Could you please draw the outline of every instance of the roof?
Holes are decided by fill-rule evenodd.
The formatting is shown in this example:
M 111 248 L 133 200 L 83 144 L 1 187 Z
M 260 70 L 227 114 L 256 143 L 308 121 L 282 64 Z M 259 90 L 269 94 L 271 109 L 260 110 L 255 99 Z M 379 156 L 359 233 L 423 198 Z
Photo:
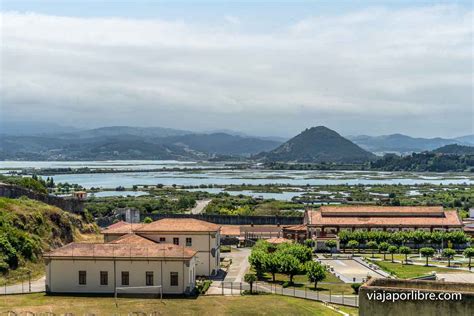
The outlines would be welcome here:
M 303 224 L 299 225 L 288 226 L 284 227 L 283 230 L 288 231 L 288 230 L 291 231 L 307 231 L 307 225 Z
M 101 230 L 101 233 L 106 234 L 126 234 L 131 233 L 141 226 L 145 224 L 141 223 L 128 223 L 123 221 L 119 221 L 119 222 L 113 224 Z
M 108 243 L 113 244 L 129 244 L 146 246 L 149 245 L 157 244 L 157 243 L 151 240 L 135 234 L 131 233 L 122 236 Z
M 221 226 L 221 235 L 226 236 L 240 236 L 241 232 L 241 226 L 239 225 L 225 225 Z
M 324 215 L 341 216 L 354 216 L 354 214 L 362 216 L 388 216 L 386 215 L 395 216 L 443 216 L 444 210 L 442 206 L 427 207 L 425 206 L 420 207 L 406 206 L 377 206 L 321 206 L 320 210 Z
M 133 258 L 138 259 L 145 258 L 149 260 L 162 258 L 171 259 L 191 259 L 197 252 L 189 248 L 182 247 L 171 244 L 158 244 L 158 243 L 143 245 L 120 243 L 104 243 L 100 244 L 94 243 L 71 243 L 67 245 L 52 251 L 44 255 L 45 258 L 72 258 L 76 259 L 101 258 Z
M 341 206 L 337 207 L 322 207 L 318 210 L 308 211 L 308 225 L 317 226 L 373 226 L 406 227 L 449 226 L 462 227 L 462 223 L 456 211 L 446 211 L 436 207 L 392 207 L 370 206 L 350 206 L 348 207 Z
M 148 224 L 141 224 L 141 226 L 133 229 L 136 232 L 215 232 L 219 231 L 221 226 L 216 224 L 204 221 L 191 218 L 166 218 L 164 219 L 158 220 Z
M 275 237 L 267 239 L 266 240 L 266 241 L 272 244 L 277 244 L 288 243 L 292 243 L 293 241 L 289 239 L 280 237 Z

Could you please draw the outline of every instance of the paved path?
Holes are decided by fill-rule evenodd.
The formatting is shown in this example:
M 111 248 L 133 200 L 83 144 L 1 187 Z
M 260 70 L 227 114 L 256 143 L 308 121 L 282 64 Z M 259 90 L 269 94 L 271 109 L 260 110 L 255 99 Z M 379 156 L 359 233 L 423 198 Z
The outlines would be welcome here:
M 200 214 L 212 200 L 213 199 L 206 199 L 204 200 L 200 200 L 196 201 L 196 206 L 190 210 L 190 213 L 193 214 Z
M 375 277 L 386 277 L 386 273 L 385 273 L 379 269 L 377 270 L 371 268 L 367 265 L 353 259 L 321 259 L 317 260 L 324 264 L 333 268 L 334 274 L 340 278 L 343 282 L 347 283 L 362 282 L 367 279 L 368 276 Z
M 14 285 L 3 286 L 0 290 L 0 295 L 9 294 L 15 294 L 28 293 L 29 291 L 29 285 L 28 281 L 24 281 L 23 283 L 13 284 Z M 44 292 L 45 290 L 45 276 L 44 276 L 39 279 L 35 280 L 32 280 L 31 285 L 31 292 Z

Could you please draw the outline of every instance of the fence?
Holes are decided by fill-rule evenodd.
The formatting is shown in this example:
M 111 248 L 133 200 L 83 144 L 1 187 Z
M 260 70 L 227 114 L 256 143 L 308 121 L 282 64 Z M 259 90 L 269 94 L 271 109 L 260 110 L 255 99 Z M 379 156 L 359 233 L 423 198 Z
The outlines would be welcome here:
M 16 283 L 8 286 L 6 281 L 2 284 L 0 284 L 0 296 L 4 295 L 17 294 L 37 293 L 45 291 L 45 282 L 43 278 L 38 280 L 25 280 L 20 283 Z
M 252 288 L 252 292 L 264 293 L 288 296 L 335 304 L 354 307 L 358 307 L 358 296 L 345 294 L 343 292 L 329 291 L 325 292 L 309 290 L 308 288 L 286 287 L 276 284 L 264 282 L 254 282 Z M 250 286 L 248 283 L 238 282 L 221 282 L 221 295 L 238 295 L 250 291 Z

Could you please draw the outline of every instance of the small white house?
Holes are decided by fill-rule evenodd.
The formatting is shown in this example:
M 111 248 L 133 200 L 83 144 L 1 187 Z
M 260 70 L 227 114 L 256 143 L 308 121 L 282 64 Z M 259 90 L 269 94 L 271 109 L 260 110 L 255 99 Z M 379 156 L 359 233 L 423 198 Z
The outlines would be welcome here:
M 114 294 L 117 288 L 136 287 L 143 287 L 143 293 L 150 293 L 145 287 L 160 286 L 163 294 L 183 294 L 191 292 L 195 288 L 196 268 L 196 251 L 186 247 L 169 244 L 159 244 L 142 237 L 129 233 L 113 242 L 100 244 L 92 243 L 71 243 L 44 255 L 46 266 L 46 293 L 76 293 L 99 294 Z

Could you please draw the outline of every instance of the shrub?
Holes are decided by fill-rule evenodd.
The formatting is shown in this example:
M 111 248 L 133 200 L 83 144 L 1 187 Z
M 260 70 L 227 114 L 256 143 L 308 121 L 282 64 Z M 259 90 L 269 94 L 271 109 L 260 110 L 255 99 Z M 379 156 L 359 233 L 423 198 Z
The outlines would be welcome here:
M 149 217 L 145 217 L 143 221 L 145 223 L 150 223 L 154 221 Z
M 353 289 L 355 294 L 358 294 L 359 292 L 359 290 L 362 285 L 362 283 L 353 283 L 352 285 L 351 283 L 351 288 Z

